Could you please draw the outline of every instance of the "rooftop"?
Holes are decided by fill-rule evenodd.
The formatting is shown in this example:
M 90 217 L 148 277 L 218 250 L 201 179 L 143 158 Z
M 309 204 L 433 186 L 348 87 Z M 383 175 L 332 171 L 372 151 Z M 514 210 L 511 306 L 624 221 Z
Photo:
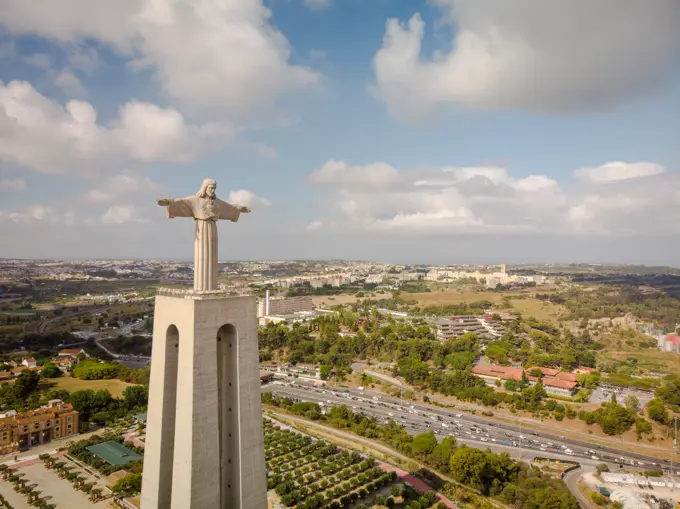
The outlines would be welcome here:
M 122 466 L 131 461 L 135 461 L 140 459 L 143 457 L 115 441 L 108 441 L 99 444 L 87 447 L 86 449 L 103 460 L 111 465 L 118 466 Z

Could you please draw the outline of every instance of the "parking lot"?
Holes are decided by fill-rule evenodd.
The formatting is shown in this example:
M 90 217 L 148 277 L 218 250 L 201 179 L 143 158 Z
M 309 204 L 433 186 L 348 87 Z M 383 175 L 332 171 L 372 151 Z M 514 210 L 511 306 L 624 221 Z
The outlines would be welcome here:
M 17 470 L 24 474 L 24 478 L 28 481 L 28 485 L 37 485 L 34 489 L 40 492 L 41 497 L 46 498 L 48 502 L 55 504 L 59 507 L 71 509 L 90 509 L 94 507 L 108 507 L 108 500 L 101 500 L 96 503 L 89 502 L 88 495 L 81 491 L 75 490 L 69 481 L 59 478 L 56 472 L 49 470 L 40 462 L 33 463 Z M 29 509 L 30 507 L 27 501 L 27 497 L 14 491 L 11 483 L 0 480 L 0 491 L 16 509 Z M 92 480 L 90 476 L 83 475 Z
M 611 401 L 612 393 L 616 393 L 617 402 L 624 405 L 625 398 L 632 395 L 636 397 L 640 402 L 640 409 L 650 400 L 654 397 L 653 393 L 629 388 L 625 388 L 605 385 L 601 385 L 593 390 L 589 403 L 599 403 Z

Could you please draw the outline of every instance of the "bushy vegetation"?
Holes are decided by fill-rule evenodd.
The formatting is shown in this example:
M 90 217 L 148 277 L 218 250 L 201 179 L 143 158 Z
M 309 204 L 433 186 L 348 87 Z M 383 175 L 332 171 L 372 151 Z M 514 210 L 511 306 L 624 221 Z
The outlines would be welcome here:
M 103 425 L 114 421 L 130 413 L 145 411 L 148 398 L 148 385 L 138 385 L 127 387 L 120 399 L 113 397 L 107 390 L 82 390 L 70 392 L 62 389 L 52 389 L 41 391 L 40 384 L 40 375 L 36 372 L 24 371 L 16 380 L 14 384 L 5 384 L 0 386 L 0 410 L 12 410 L 23 411 L 37 408 L 54 399 L 59 399 L 67 403 L 71 403 L 80 414 L 81 423 L 90 422 Z
M 635 286 L 617 286 L 614 288 L 608 287 L 586 292 L 578 287 L 572 287 L 567 290 L 550 295 L 537 293 L 536 298 L 550 301 L 554 303 L 564 305 L 570 312 L 563 319 L 577 319 L 614 318 L 630 313 L 638 318 L 651 321 L 671 332 L 677 323 L 680 323 L 680 300 L 664 293 L 644 293 Z
M 112 440 L 123 445 L 124 439 L 119 436 L 102 437 L 95 435 L 88 439 L 76 442 L 70 445 L 68 449 L 68 454 L 75 459 L 88 465 L 97 470 L 103 475 L 108 475 L 114 472 L 122 469 L 127 470 L 135 474 L 141 474 L 143 466 L 143 459 L 131 461 L 124 465 L 111 465 L 86 449 L 88 447 Z M 125 444 L 126 447 L 143 456 L 144 448 L 135 447 L 130 444 Z
M 98 359 L 90 358 L 78 362 L 74 367 L 72 373 L 75 378 L 86 380 L 113 379 L 117 377 L 118 373 L 119 364 L 99 361 Z
M 395 472 L 386 472 L 375 466 L 375 460 L 370 457 L 363 457 L 359 454 L 339 450 L 336 446 L 322 441 L 314 441 L 310 438 L 289 430 L 283 430 L 265 419 L 265 455 L 268 471 L 267 486 L 279 495 L 283 504 L 289 507 L 296 506 L 297 509 L 340 508 L 365 498 L 383 486 L 393 482 L 396 477 Z
M 320 408 L 312 413 L 319 419 L 323 419 L 331 426 L 342 429 L 346 429 L 366 438 L 382 441 L 404 455 L 421 461 L 443 473 L 450 474 L 458 481 L 479 491 L 483 494 L 495 497 L 508 504 L 520 508 L 575 509 L 580 507 L 563 483 L 544 474 L 538 469 L 530 467 L 525 464 L 513 462 L 507 453 L 498 455 L 490 452 L 458 445 L 455 438 L 449 436 L 438 442 L 433 432 L 412 436 L 400 425 L 391 420 L 385 425 L 378 424 L 374 419 L 354 412 L 346 405 L 331 407 L 325 416 L 321 414 Z M 266 392 L 263 396 L 263 402 L 294 411 L 294 403 L 286 398 L 274 398 Z M 305 411 L 310 412 L 310 406 Z

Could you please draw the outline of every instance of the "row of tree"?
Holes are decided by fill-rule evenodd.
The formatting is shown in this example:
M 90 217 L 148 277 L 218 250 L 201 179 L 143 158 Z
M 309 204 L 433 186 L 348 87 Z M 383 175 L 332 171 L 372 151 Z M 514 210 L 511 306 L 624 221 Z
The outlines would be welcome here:
M 446 437 L 439 443 L 433 432 L 424 433 L 414 437 L 408 434 L 404 428 L 393 421 L 381 426 L 374 419 L 354 412 L 345 405 L 331 407 L 325 417 L 316 403 L 296 403 L 287 398 L 275 398 L 267 392 L 263 396 L 263 403 L 279 406 L 296 413 L 315 419 L 325 419 L 331 426 L 350 430 L 362 436 L 383 441 L 403 454 L 422 461 L 440 471 L 451 475 L 458 481 L 479 491 L 485 495 L 493 496 L 515 507 L 527 507 L 551 509 L 577 509 L 579 505 L 563 483 L 523 463 L 514 463 L 507 453 L 499 454 L 459 445 L 453 437 Z

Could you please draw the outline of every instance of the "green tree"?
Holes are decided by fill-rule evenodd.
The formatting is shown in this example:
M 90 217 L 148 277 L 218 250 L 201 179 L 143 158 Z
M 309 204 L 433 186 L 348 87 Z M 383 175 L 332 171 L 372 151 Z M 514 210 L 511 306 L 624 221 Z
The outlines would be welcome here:
M 659 398 L 655 398 L 651 400 L 646 404 L 647 416 L 648 414 L 649 418 L 655 421 L 663 424 L 669 422 L 669 416 L 663 401 Z
M 323 380 L 328 380 L 329 377 L 332 369 L 332 365 L 322 364 L 320 367 L 320 378 Z
M 112 488 L 112 492 L 122 495 L 129 496 L 141 492 L 142 474 L 128 474 L 117 481 Z
M 44 378 L 56 378 L 61 376 L 62 374 L 61 370 L 51 362 L 46 362 L 43 366 L 43 368 L 40 375 Z
M 427 456 L 433 451 L 437 444 L 437 440 L 433 431 L 428 432 L 420 434 L 416 436 L 413 440 L 412 447 L 412 451 L 416 454 L 422 456 Z

